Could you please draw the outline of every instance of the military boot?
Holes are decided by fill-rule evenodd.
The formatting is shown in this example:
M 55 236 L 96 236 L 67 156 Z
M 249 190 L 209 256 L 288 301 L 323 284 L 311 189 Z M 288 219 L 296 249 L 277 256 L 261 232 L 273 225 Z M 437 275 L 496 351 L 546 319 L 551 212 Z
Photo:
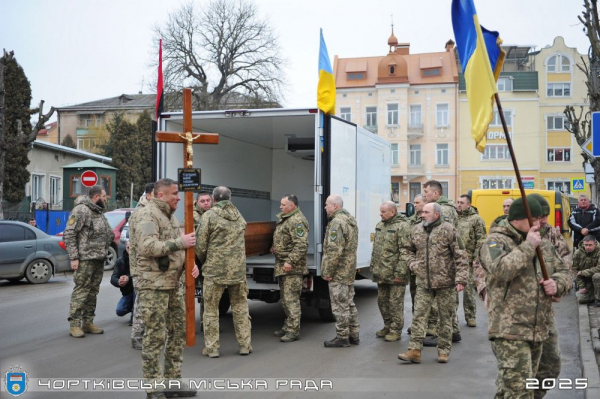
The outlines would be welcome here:
M 408 361 L 414 363 L 421 363 L 421 350 L 411 349 L 410 349 L 406 352 L 398 355 L 399 360 Z
M 449 359 L 449 355 L 448 354 L 438 353 L 437 362 L 440 363 L 448 363 Z
M 205 347 L 202 351 L 202 355 L 207 356 L 210 358 L 218 358 L 219 356 L 219 351 L 216 349 L 210 349 Z
M 349 339 L 350 344 L 353 345 L 358 345 L 360 344 L 360 340 L 359 336 L 353 337 L 354 336 L 350 336 Z
M 427 336 L 423 341 L 423 346 L 428 347 L 436 347 L 438 343 L 438 337 L 436 336 Z
M 286 334 L 280 338 L 280 341 L 283 342 L 292 342 L 300 339 L 300 338 L 299 334 Z
M 103 334 L 104 332 L 104 330 L 91 322 L 83 324 L 82 328 L 83 332 L 93 334 Z
M 142 343 L 141 341 L 136 339 L 132 339 L 131 342 L 133 348 L 137 350 L 142 350 Z
M 85 337 L 84 331 L 82 331 L 81 327 L 77 326 L 72 326 L 71 328 L 70 326 L 70 330 L 69 334 L 75 338 L 80 338 Z
M 166 398 L 171 398 L 176 397 L 174 398 L 185 397 L 192 397 L 197 395 L 197 391 L 190 388 L 188 384 L 182 381 L 179 381 L 179 388 L 170 388 L 163 391 Z
M 400 340 L 400 334 L 399 334 L 395 332 L 391 332 L 385 336 L 385 341 L 390 342 L 392 342 Z
M 470 319 L 468 320 L 467 321 L 467 326 L 470 327 L 476 327 L 476 320 L 474 319 Z
M 344 339 L 336 337 L 334 339 L 327 341 L 324 342 L 324 346 L 330 348 L 349 347 L 350 345 L 349 339 Z
M 389 329 L 388 327 L 384 327 L 383 329 L 376 331 L 376 337 L 379 338 L 384 338 L 388 333 L 389 335 Z
M 247 345 L 249 346 L 241 346 L 239 352 L 240 355 L 244 356 L 248 355 L 253 352 L 253 348 L 252 345 Z
M 286 333 L 282 328 L 281 330 L 277 330 L 274 332 L 274 336 L 281 338 L 282 337 L 286 335 Z
M 452 336 L 452 342 L 454 343 L 459 342 L 463 339 L 462 338 L 460 333 L 453 333 Z

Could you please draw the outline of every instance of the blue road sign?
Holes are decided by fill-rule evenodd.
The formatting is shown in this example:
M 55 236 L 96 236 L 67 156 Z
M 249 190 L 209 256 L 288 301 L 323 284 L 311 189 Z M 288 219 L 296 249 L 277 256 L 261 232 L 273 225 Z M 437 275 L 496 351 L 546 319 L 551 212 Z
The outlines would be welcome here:
M 600 112 L 592 112 L 592 121 L 591 125 L 592 129 L 592 137 L 593 141 L 592 146 L 592 153 L 594 157 L 600 157 Z

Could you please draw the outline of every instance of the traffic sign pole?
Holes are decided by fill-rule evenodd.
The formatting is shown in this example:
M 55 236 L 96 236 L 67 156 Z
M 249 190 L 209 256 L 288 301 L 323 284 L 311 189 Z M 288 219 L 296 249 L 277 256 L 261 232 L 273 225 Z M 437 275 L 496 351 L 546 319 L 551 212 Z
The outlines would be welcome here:
M 593 112 L 591 120 L 592 140 L 592 156 L 596 157 L 600 157 L 600 112 Z

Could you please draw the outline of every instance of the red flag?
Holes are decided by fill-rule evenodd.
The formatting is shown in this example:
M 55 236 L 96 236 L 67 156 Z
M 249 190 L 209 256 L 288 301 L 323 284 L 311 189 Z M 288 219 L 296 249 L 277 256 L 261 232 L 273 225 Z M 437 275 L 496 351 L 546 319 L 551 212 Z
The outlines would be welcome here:
M 162 39 L 160 39 L 159 44 L 159 53 L 158 76 L 157 88 L 156 107 L 156 119 L 157 121 L 163 111 L 164 106 L 163 97 L 163 83 L 162 60 Z

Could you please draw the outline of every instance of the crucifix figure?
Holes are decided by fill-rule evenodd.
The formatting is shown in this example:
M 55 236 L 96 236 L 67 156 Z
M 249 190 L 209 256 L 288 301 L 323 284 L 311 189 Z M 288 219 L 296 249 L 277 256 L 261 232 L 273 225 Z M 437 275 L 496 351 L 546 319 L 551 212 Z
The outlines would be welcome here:
M 155 137 L 156 142 L 180 143 L 185 144 L 183 150 L 183 166 L 187 168 L 193 168 L 193 144 L 218 144 L 219 140 L 219 135 L 215 133 L 210 133 L 192 134 L 192 114 L 191 89 L 184 89 L 183 94 L 183 114 L 184 118 L 183 129 L 184 134 L 177 132 L 165 132 L 157 131 Z M 195 345 L 195 280 L 191 274 L 195 262 L 194 247 L 186 249 L 185 273 L 186 287 L 185 292 L 186 314 L 186 345 L 191 346 Z M 185 217 L 185 235 L 193 232 L 193 191 L 185 191 L 184 201 Z

